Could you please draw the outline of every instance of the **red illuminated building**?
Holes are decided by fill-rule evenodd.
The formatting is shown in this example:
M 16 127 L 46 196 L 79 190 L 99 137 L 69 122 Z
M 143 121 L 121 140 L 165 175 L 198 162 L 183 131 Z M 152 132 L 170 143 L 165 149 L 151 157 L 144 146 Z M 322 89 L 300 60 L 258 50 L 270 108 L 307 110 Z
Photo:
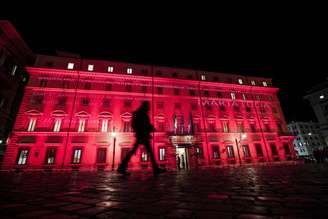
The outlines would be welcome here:
M 90 60 L 71 57 L 58 57 L 39 55 L 34 66 L 26 68 L 31 76 L 7 147 L 2 169 L 30 168 L 41 169 L 49 168 L 58 169 L 72 169 L 89 170 L 117 168 L 118 164 L 132 145 L 134 139 L 130 125 L 132 112 L 145 100 L 150 100 L 152 107 L 150 117 L 156 129 L 152 139 L 155 156 L 161 166 L 170 169 L 177 168 L 177 156 L 180 160 L 180 168 L 191 168 L 201 166 L 220 166 L 224 165 L 269 162 L 293 160 L 295 155 L 292 142 L 294 137 L 288 135 L 285 120 L 276 94 L 278 89 L 272 86 L 271 79 L 192 70 L 95 60 Z M 132 159 L 129 168 L 136 169 L 151 167 L 148 154 L 141 148 Z

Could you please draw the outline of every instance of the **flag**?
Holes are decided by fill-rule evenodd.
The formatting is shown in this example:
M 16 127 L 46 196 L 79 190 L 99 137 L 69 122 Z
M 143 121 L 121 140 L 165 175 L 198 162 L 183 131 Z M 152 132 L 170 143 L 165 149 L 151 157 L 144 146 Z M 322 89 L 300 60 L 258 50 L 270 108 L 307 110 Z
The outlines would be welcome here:
M 189 130 L 188 130 L 190 134 L 192 134 L 193 136 L 194 132 L 193 121 L 192 117 L 192 113 L 190 111 L 189 116 Z
M 177 125 L 177 117 L 175 113 L 174 114 L 174 129 L 176 133 Z
M 179 123 L 180 129 L 181 130 L 179 130 L 182 135 L 184 132 L 184 119 L 183 115 L 181 115 L 180 120 L 180 125 Z

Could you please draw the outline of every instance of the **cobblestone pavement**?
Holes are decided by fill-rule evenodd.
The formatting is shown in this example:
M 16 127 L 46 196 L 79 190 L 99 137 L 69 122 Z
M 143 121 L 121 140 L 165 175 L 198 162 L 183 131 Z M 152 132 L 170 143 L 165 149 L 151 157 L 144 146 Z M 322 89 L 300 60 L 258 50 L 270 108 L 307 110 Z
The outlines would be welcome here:
M 328 165 L 322 164 L 300 164 L 292 165 L 254 166 L 217 168 L 174 172 L 170 172 L 155 177 L 149 173 L 135 172 L 130 176 L 126 177 L 110 172 L 77 172 L 73 173 L 63 172 L 52 173 L 38 172 L 14 173 L 0 172 L 0 218 L 53 218 L 57 219 L 66 218 L 328 218 Z

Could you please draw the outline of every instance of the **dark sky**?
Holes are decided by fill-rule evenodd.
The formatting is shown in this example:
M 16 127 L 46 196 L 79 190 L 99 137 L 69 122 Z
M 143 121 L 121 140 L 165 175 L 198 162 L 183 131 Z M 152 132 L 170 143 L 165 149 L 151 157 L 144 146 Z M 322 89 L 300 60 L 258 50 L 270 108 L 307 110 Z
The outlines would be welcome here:
M 183 67 L 256 76 L 272 77 L 275 86 L 281 88 L 279 96 L 287 121 L 300 121 L 316 120 L 311 108 L 303 97 L 311 87 L 323 81 L 328 76 L 327 55 L 328 50 L 325 17 L 319 12 L 299 11 L 292 7 L 283 13 L 278 11 L 269 12 L 265 10 L 254 15 L 252 11 L 229 13 L 219 16 L 222 10 L 199 13 L 193 12 L 186 15 L 181 11 L 168 11 L 147 13 L 140 11 L 121 10 L 122 13 L 107 13 L 98 19 L 97 13 L 82 13 L 65 16 L 59 12 L 55 14 L 45 12 L 31 16 L 14 16 L 4 17 L 11 21 L 31 48 L 38 53 L 53 54 L 56 49 L 78 53 L 87 58 L 105 59 L 147 64 L 162 65 L 174 67 Z M 111 7 L 110 12 L 116 11 Z

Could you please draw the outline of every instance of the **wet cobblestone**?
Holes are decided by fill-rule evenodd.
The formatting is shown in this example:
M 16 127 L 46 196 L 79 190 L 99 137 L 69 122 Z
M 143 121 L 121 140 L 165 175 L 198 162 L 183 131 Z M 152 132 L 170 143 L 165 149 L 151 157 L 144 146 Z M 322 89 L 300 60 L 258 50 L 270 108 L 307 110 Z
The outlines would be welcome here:
M 140 218 L 293 218 L 328 218 L 328 164 L 309 164 L 289 165 L 283 164 L 279 165 L 230 167 L 170 172 L 154 177 L 151 173 L 135 172 L 128 178 L 111 172 L 22 172 L 18 173 L 10 172 L 0 172 L 0 218 Z

